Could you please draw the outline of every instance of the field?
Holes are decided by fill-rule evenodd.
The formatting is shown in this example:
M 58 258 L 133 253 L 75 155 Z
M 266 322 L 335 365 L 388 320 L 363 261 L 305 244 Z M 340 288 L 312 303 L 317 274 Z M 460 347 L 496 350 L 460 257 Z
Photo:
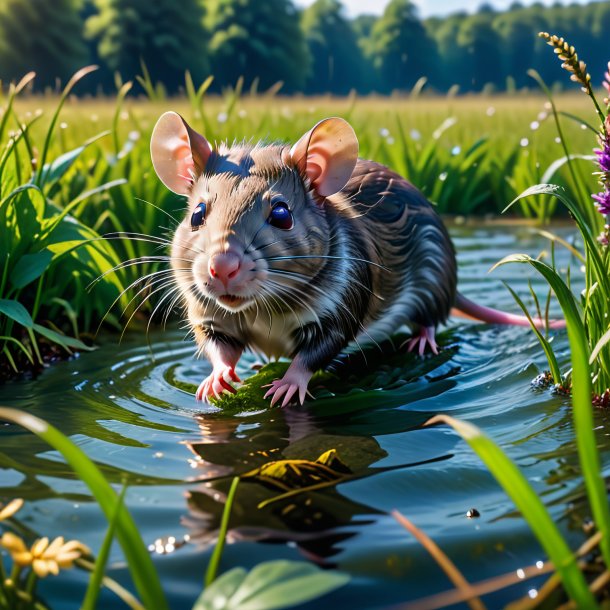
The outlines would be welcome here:
M 489 507 L 489 536 L 477 547 L 475 532 L 460 530 L 461 561 L 497 556 L 507 572 L 535 561 L 542 551 L 520 518 L 515 541 L 508 523 L 513 501 L 558 569 L 564 589 L 549 593 L 550 604 L 566 599 L 595 601 L 570 551 L 581 537 L 554 523 L 565 515 L 554 506 L 551 516 L 519 469 L 477 428 L 449 418 L 443 419 L 470 443 L 490 471 L 471 464 L 472 454 L 460 445 L 452 475 L 445 477 L 443 462 L 454 458 L 446 433 L 422 427 L 442 407 L 500 435 L 511 458 L 521 463 L 537 452 L 544 456 L 528 475 L 561 506 L 569 500 L 552 474 L 556 467 L 577 505 L 577 522 L 584 521 L 582 478 L 563 466 L 580 459 L 599 531 L 608 532 L 596 445 L 604 441 L 602 415 L 594 437 L 588 353 L 597 348 L 596 399 L 602 400 L 608 370 L 603 270 L 609 262 L 604 249 L 598 266 L 581 273 L 582 248 L 590 259 L 603 223 L 589 197 L 598 190 L 592 160 L 596 116 L 582 93 L 555 96 L 561 127 L 559 133 L 549 100 L 543 95 L 433 97 L 414 91 L 409 98 L 253 96 L 235 89 L 214 97 L 187 84 L 188 97 L 165 99 L 145 80 L 148 97 L 128 97 L 128 86 L 109 99 L 5 93 L 0 139 L 5 144 L 0 161 L 0 374 L 7 379 L 6 405 L 26 409 L 31 417 L 1 408 L 0 417 L 7 420 L 5 454 L 0 451 L 0 468 L 24 470 L 25 481 L 0 487 L 0 499 L 23 496 L 28 504 L 58 502 L 59 522 L 33 518 L 34 530 L 41 524 L 87 536 L 86 520 L 96 524 L 91 535 L 99 559 L 81 567 L 94 571 L 86 591 L 88 608 L 94 608 L 109 555 L 113 577 L 131 587 L 112 541 L 115 536 L 122 545 L 136 591 L 146 607 L 165 607 L 160 581 L 129 513 L 138 515 L 149 549 L 161 556 L 174 553 L 179 517 L 175 504 L 188 486 L 188 517 L 179 524 L 188 531 L 180 545 L 199 535 L 209 563 L 206 586 L 216 579 L 223 544 L 227 531 L 230 516 L 252 531 L 247 517 L 272 504 L 265 518 L 291 542 L 278 556 L 294 561 L 297 547 L 327 568 L 336 542 L 286 536 L 302 524 L 274 511 L 276 496 L 241 493 L 232 514 L 231 471 L 242 476 L 238 489 L 249 489 L 270 457 L 307 460 L 314 473 L 328 467 L 354 495 L 320 494 L 320 516 L 340 528 L 354 525 L 340 513 L 384 520 L 395 506 L 412 509 L 425 523 L 428 509 L 442 521 L 427 524 L 440 536 L 471 497 Z M 528 374 L 547 367 L 530 333 L 506 336 L 459 326 L 449 331 L 440 357 L 420 361 L 389 360 L 356 382 L 323 389 L 302 421 L 282 411 L 231 415 L 205 413 L 192 417 L 193 380 L 201 373 L 177 330 L 155 335 L 156 325 L 173 318 L 158 284 L 144 280 L 167 263 L 167 238 L 183 212 L 184 202 L 166 190 L 153 173 L 149 155 L 150 132 L 161 113 L 176 110 L 211 141 L 251 139 L 294 141 L 324 116 L 342 116 L 351 122 L 360 140 L 360 154 L 392 167 L 419 187 L 453 223 L 465 281 L 485 303 L 516 307 L 505 291 L 488 293 L 479 278 L 494 262 L 525 244 L 538 250 L 549 243 L 517 228 L 525 223 L 538 227 L 569 214 L 547 193 L 521 200 L 505 216 L 507 229 L 461 229 L 465 217 L 495 217 L 523 191 L 538 183 L 560 184 L 580 206 L 571 210 L 581 231 L 552 228 L 566 248 L 542 261 L 527 259 L 554 289 L 569 325 L 569 342 L 539 334 L 557 393 L 532 398 Z M 339 603 L 353 602 L 361 592 L 371 604 L 378 593 L 386 604 L 430 593 L 435 585 L 427 569 L 417 576 L 427 583 L 409 597 L 399 586 L 399 577 L 412 576 L 410 559 L 394 559 L 405 550 L 393 542 L 361 556 L 367 547 L 355 546 L 340 567 L 353 577 L 371 578 L 369 585 L 351 584 Z M 443 474 L 443 489 L 460 480 L 462 468 L 486 481 L 463 496 L 454 489 L 450 508 L 436 494 L 427 507 L 425 492 L 419 508 L 406 503 L 399 488 L 423 458 L 430 477 Z M 320 594 L 346 584 L 346 574 L 285 565 L 260 580 L 259 590 L 272 589 L 285 577 L 311 578 Z M 47 607 L 33 596 L 36 579 L 14 572 L 15 586 L 0 586 L 0 609 L 18 599 L 23 608 Z M 194 601 L 193 589 L 183 593 L 182 571 L 203 573 L 202 565 L 187 569 L 177 558 L 170 568 L 170 602 Z M 46 455 L 46 442 L 63 455 L 80 480 Z M 370 486 L 381 480 L 379 504 L 358 481 L 375 470 Z M 40 436 L 26 452 L 15 425 L 20 424 Z M 47 369 L 38 381 L 28 379 L 46 365 L 76 352 L 80 358 Z M 489 405 L 472 406 L 486 397 L 495 402 L 506 396 L 505 419 Z M 159 514 L 137 503 L 162 504 L 161 513 L 172 515 L 166 528 L 158 528 Z M 522 297 L 530 290 L 520 275 L 503 275 Z M 57 585 L 48 585 L 49 607 L 67 602 Z M 271 554 L 247 538 L 253 557 L 267 561 Z M 532 306 L 549 286 L 533 279 Z M 68 505 L 89 503 L 82 524 Z M 239 551 L 227 550 L 226 568 L 240 565 Z M 350 456 L 348 477 L 332 451 Z M 546 420 L 563 445 L 554 454 L 555 437 L 545 438 Z M 515 432 L 520 409 L 527 409 L 527 425 Z M 587 294 L 581 303 L 570 291 L 572 281 Z M 358 531 L 373 548 L 375 534 L 361 527 Z M 152 329 L 151 358 L 141 331 Z M 140 607 L 118 586 L 120 598 L 130 607 Z M 493 544 L 498 535 L 519 559 Z M 93 496 L 106 517 L 90 513 Z M 568 394 L 574 383 L 574 429 Z M 185 444 L 195 456 L 187 460 L 178 454 Z M 245 574 L 227 576 L 234 590 Z M 19 542 L 3 539 L 12 556 Z M 127 347 L 117 348 L 120 331 L 126 334 Z M 27 527 L 19 522 L 14 531 L 27 538 Z M 54 480 L 48 487 L 37 478 L 40 472 Z M 600 551 L 607 563 L 610 546 L 603 543 Z M 79 437 L 96 466 L 81 453 Z M 500 592 L 502 604 L 518 596 Z M 492 507 L 485 494 L 503 498 Z M 60 401 L 55 410 L 45 408 L 50 399 Z M 587 335 L 578 308 L 586 310 Z M 200 555 L 186 551 L 186 557 L 201 563 Z M 369 468 L 387 457 L 391 465 Z M 395 541 L 396 530 L 380 529 Z M 576 356 L 569 373 L 569 348 Z M 153 457 L 156 467 L 142 466 Z

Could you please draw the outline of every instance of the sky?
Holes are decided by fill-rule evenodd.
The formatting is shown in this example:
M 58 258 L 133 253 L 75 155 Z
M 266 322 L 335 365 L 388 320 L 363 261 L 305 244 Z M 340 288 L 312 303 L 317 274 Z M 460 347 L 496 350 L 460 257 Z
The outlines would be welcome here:
M 473 12 L 483 3 L 490 4 L 499 10 L 506 9 L 512 4 L 513 0 L 492 0 L 488 1 L 480 0 L 414 0 L 414 2 L 419 8 L 421 17 L 426 17 L 440 15 L 444 15 L 462 10 Z M 354 17 L 360 14 L 376 14 L 378 15 L 382 13 L 389 0 L 341 0 L 349 17 Z M 295 0 L 298 6 L 305 7 L 313 3 L 314 0 Z M 520 0 L 522 4 L 527 5 L 532 4 L 535 0 Z M 542 0 L 543 3 L 548 5 L 553 4 L 556 0 Z M 583 5 L 588 0 L 575 0 Z

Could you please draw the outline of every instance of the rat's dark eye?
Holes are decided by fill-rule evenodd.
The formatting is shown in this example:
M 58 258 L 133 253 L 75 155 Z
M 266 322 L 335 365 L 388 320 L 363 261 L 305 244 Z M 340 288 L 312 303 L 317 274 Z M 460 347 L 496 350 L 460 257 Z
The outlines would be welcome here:
M 293 228 L 294 224 L 293 216 L 286 203 L 282 202 L 279 202 L 272 208 L 267 221 L 270 225 L 283 230 L 289 230 Z
M 205 202 L 199 202 L 195 208 L 191 217 L 191 231 L 197 231 L 204 222 L 206 214 L 206 207 L 207 207 Z

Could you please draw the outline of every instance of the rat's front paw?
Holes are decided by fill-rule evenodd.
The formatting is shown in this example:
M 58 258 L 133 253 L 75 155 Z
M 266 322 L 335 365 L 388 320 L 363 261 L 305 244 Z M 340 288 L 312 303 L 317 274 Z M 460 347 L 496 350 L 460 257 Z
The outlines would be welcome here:
M 219 398 L 222 393 L 226 391 L 230 393 L 236 393 L 235 388 L 229 383 L 230 381 L 239 382 L 241 381 L 235 372 L 234 368 L 229 366 L 222 366 L 214 369 L 210 375 L 199 385 L 195 395 L 198 401 L 204 401 L 209 403 L 211 397 Z
M 273 381 L 269 386 L 264 386 L 269 388 L 264 397 L 266 398 L 271 397 L 271 407 L 282 399 L 280 398 L 284 397 L 281 405 L 283 407 L 287 406 L 293 397 L 298 393 L 299 404 L 303 404 L 307 391 L 307 387 L 312 375 L 309 371 L 299 368 L 295 368 L 291 371 L 292 365 L 282 379 Z

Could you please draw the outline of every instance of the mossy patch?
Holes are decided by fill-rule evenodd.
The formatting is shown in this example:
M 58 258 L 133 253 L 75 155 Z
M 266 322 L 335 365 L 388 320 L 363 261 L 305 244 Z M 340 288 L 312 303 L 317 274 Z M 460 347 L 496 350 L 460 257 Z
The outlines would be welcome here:
M 235 394 L 223 393 L 219 399 L 211 398 L 212 404 L 224 411 L 234 413 L 263 410 L 269 408 L 270 400 L 263 397 L 267 391 L 266 386 L 284 375 L 289 365 L 289 362 L 273 362 L 265 365 L 254 375 L 244 380 Z M 309 388 L 311 392 L 316 386 L 335 378 L 331 373 L 320 371 L 313 375 Z

